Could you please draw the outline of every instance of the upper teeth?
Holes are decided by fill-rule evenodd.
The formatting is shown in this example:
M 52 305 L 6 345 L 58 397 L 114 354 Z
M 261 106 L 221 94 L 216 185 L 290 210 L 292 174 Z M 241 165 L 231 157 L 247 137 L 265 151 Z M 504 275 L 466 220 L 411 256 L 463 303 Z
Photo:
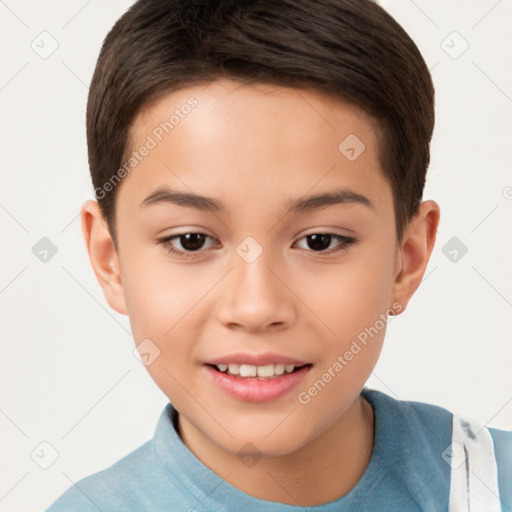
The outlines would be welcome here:
M 275 364 L 271 364 L 263 366 L 257 366 L 246 364 L 218 364 L 216 366 L 219 371 L 223 372 L 227 372 L 233 375 L 238 375 L 241 377 L 271 377 L 275 375 L 281 375 L 285 372 L 290 373 L 295 369 L 295 365 Z

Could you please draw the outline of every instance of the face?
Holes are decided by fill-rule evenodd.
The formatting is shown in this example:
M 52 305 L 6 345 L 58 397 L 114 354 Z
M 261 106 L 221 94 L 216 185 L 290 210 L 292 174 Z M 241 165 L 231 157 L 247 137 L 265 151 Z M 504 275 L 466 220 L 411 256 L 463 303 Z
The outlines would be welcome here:
M 221 79 L 209 85 L 185 89 L 169 94 L 142 113 L 133 124 L 131 150 L 140 152 L 137 162 L 119 186 L 116 204 L 119 267 L 123 298 L 118 310 L 129 315 L 135 343 L 150 353 L 147 370 L 179 412 L 181 420 L 232 454 L 251 441 L 264 456 L 290 453 L 320 437 L 348 411 L 376 364 L 383 341 L 388 309 L 406 307 L 395 297 L 395 279 L 400 269 L 400 250 L 396 238 L 392 192 L 379 165 L 376 131 L 371 119 L 356 108 L 314 92 L 264 85 L 245 85 Z M 191 198 L 191 194 L 209 199 Z

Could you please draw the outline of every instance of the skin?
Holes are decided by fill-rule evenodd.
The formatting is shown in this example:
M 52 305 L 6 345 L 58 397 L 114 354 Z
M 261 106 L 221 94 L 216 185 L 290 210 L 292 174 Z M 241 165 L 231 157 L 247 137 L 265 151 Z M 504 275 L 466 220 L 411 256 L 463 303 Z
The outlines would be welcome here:
M 391 307 L 400 315 L 420 283 L 434 245 L 440 210 L 434 201 L 425 201 L 406 229 L 401 244 L 397 243 L 392 191 L 378 163 L 376 131 L 372 119 L 359 109 L 314 91 L 218 80 L 207 86 L 195 86 L 168 94 L 137 116 L 132 128 L 132 150 L 140 147 L 153 130 L 192 95 L 199 103 L 126 177 L 117 189 L 116 222 L 118 252 L 95 200 L 84 203 L 81 216 L 83 232 L 94 272 L 112 309 L 129 316 L 136 345 L 148 337 L 160 350 L 160 356 L 146 369 L 179 412 L 179 432 L 183 441 L 205 465 L 232 485 L 260 499 L 310 506 L 328 502 L 348 493 L 361 478 L 369 462 L 374 440 L 373 409 L 359 394 L 376 363 L 383 344 L 385 327 L 306 405 L 297 398 L 319 379 L 365 328 L 372 326 Z M 309 362 L 313 365 L 302 384 L 284 396 L 266 403 L 244 403 L 212 385 L 203 362 L 236 351 L 257 353 L 271 351 Z M 230 213 L 213 213 L 167 203 L 141 207 L 141 202 L 160 184 L 224 201 Z M 371 207 L 356 203 L 337 204 L 305 213 L 287 213 L 286 201 L 345 187 L 369 198 Z M 209 236 L 189 258 L 168 253 L 169 245 L 183 251 L 192 246 L 179 237 L 165 247 L 158 241 L 166 236 L 201 232 Z M 305 237 L 319 232 L 355 237 L 356 242 L 335 253 L 341 242 L 334 238 L 318 251 Z M 255 239 L 264 252 L 250 265 L 236 253 L 236 248 L 248 235 Z M 351 162 L 337 148 L 351 132 L 364 142 L 366 150 Z M 243 464 L 236 454 L 248 441 L 255 445 L 262 458 L 250 468 Z

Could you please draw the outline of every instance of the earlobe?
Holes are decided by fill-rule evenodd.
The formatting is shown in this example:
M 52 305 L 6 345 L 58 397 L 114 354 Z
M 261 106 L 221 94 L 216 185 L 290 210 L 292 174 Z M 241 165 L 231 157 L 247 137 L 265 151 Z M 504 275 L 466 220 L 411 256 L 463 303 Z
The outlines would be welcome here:
M 419 286 L 422 280 L 435 243 L 440 216 L 439 206 L 432 200 L 422 202 L 417 213 L 410 222 L 404 234 L 400 249 L 401 268 L 395 278 L 393 289 L 393 300 L 401 306 L 397 314 L 403 313 L 409 301 Z
M 88 200 L 82 205 L 81 212 L 81 220 L 82 230 L 91 265 L 108 303 L 113 309 L 122 314 L 127 314 L 127 311 L 119 267 L 119 258 L 105 220 L 98 204 L 96 200 Z

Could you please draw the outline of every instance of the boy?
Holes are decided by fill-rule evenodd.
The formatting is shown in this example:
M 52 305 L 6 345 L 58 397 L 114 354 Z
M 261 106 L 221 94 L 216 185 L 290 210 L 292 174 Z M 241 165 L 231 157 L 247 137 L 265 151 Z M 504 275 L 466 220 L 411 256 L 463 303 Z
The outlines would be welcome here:
M 364 386 L 378 359 L 389 317 L 403 312 L 420 283 L 434 245 L 440 212 L 435 201 L 421 201 L 434 121 L 434 92 L 428 68 L 411 38 L 381 7 L 369 0 L 237 0 L 140 0 L 117 22 L 105 40 L 91 84 L 87 115 L 89 162 L 97 200 L 83 204 L 82 227 L 94 272 L 111 307 L 129 317 L 135 341 L 149 373 L 170 400 L 159 419 L 154 438 L 109 468 L 81 480 L 54 503 L 48 511 L 184 511 L 297 510 L 508 511 L 512 509 L 512 432 L 484 428 L 432 405 L 397 400 Z

